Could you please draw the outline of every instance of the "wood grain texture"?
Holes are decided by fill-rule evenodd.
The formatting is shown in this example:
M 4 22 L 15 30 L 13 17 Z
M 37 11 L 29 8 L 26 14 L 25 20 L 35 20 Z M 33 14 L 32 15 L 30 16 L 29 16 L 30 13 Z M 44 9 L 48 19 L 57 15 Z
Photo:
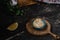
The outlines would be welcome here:
M 18 4 L 20 7 L 30 5 L 38 3 L 32 0 L 17 0 Z

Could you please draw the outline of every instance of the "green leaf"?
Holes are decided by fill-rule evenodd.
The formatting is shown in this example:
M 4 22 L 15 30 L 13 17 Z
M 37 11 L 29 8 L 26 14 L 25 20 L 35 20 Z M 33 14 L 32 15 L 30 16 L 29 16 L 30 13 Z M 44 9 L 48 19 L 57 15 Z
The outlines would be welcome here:
M 19 15 L 20 13 L 19 9 L 16 13 L 16 15 Z

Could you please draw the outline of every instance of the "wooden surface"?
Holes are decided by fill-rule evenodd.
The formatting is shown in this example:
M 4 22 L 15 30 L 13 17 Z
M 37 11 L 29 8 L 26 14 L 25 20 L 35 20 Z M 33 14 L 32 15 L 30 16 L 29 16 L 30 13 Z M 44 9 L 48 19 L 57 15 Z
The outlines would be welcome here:
M 45 21 L 47 25 L 47 28 L 44 30 L 35 30 L 32 26 L 30 21 L 26 24 L 26 28 L 28 32 L 34 35 L 39 35 L 37 36 L 41 35 L 45 35 L 49 33 L 50 31 L 51 26 L 49 22 L 47 21 Z
M 38 3 L 32 0 L 17 0 L 18 4 L 20 7 L 30 5 Z

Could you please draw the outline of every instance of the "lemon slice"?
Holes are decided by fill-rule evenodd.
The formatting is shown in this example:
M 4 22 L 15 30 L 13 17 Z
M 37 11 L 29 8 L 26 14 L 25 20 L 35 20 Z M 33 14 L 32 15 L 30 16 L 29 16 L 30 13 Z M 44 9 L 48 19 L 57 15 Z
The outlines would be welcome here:
M 14 23 L 7 27 L 9 28 L 6 28 L 10 31 L 13 31 L 17 29 L 18 27 L 18 23 L 16 22 Z

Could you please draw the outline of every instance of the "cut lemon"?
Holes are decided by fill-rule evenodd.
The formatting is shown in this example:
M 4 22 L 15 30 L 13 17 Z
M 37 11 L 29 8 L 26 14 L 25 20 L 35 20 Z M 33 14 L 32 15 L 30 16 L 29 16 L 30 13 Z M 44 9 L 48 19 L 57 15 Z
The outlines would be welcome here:
M 7 27 L 9 28 L 6 28 L 10 31 L 13 31 L 17 29 L 18 27 L 18 23 L 16 22 L 14 23 Z

